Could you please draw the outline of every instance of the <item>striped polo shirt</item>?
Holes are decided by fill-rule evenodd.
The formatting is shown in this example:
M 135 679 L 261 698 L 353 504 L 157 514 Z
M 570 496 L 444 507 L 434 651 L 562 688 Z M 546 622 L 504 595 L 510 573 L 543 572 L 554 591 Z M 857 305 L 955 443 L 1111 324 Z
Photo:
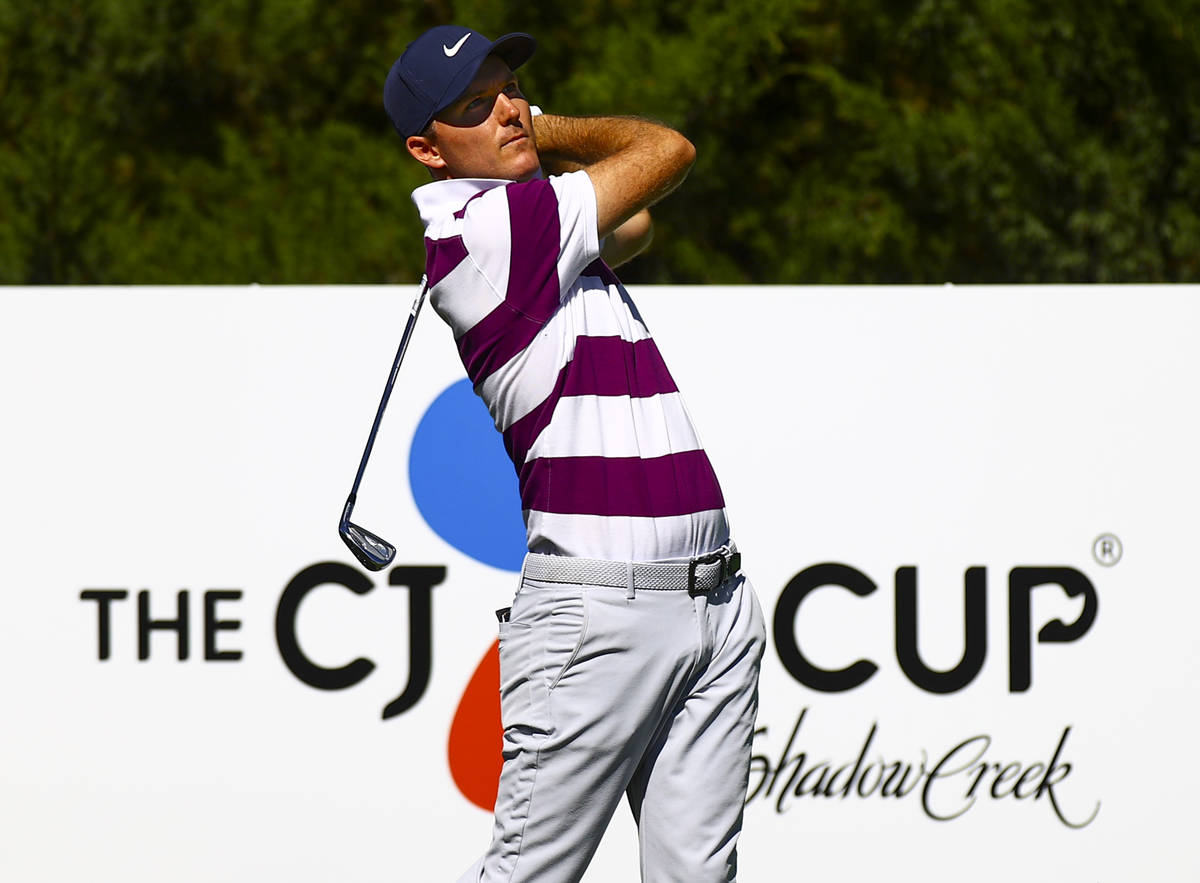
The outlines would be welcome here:
M 610 268 L 600 259 L 595 192 L 586 171 L 522 182 L 456 178 L 427 184 L 412 193 L 424 224 L 430 304 L 451 329 L 468 376 L 489 410 L 517 472 L 529 550 L 542 553 L 629 561 L 661 561 L 709 553 L 730 539 L 721 489 L 675 384 L 633 302 Z

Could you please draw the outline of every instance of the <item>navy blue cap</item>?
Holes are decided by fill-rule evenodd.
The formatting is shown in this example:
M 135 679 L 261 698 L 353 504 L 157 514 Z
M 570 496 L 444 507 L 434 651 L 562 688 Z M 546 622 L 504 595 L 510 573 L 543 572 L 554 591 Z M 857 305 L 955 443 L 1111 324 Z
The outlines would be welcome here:
M 429 29 L 411 43 L 391 67 L 384 84 L 383 104 L 397 131 L 404 137 L 418 134 L 425 129 L 436 114 L 454 102 L 470 83 L 487 56 L 495 54 L 515 70 L 533 54 L 536 44 L 530 35 L 522 33 L 508 34 L 493 42 L 474 30 L 456 25 L 444 25 Z

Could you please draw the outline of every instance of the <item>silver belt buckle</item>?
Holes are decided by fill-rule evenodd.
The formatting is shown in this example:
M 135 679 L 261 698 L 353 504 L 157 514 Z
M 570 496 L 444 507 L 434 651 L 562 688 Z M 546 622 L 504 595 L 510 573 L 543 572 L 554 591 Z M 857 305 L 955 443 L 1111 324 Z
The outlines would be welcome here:
M 719 552 L 710 552 L 706 555 L 700 555 L 700 558 L 692 558 L 688 563 L 688 594 L 694 596 L 708 594 L 708 589 L 696 589 L 696 569 L 703 564 L 721 564 L 720 578 L 715 583 L 719 585 L 725 581 L 725 557 Z
M 695 596 L 707 593 L 707 589 L 698 590 L 696 585 L 697 575 L 697 568 L 702 565 L 720 564 L 720 569 L 715 587 L 722 585 L 726 578 L 738 572 L 741 558 L 740 552 L 729 553 L 723 549 L 690 560 L 688 564 L 688 573 L 687 588 L 689 595 Z

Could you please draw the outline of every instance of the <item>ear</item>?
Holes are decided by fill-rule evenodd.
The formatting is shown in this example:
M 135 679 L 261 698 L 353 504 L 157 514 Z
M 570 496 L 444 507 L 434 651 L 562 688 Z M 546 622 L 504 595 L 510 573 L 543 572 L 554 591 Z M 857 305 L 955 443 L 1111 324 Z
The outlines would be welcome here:
M 414 135 L 407 138 L 405 142 L 406 149 L 416 160 L 429 168 L 435 175 L 446 168 L 446 163 L 437 146 L 435 139 L 419 135 Z

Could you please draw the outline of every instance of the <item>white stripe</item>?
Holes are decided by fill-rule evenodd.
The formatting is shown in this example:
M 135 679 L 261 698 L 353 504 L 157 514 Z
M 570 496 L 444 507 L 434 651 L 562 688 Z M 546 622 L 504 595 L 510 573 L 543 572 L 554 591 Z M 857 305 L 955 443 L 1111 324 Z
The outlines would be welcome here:
M 568 288 L 581 271 L 600 256 L 600 244 L 598 236 L 598 211 L 594 187 L 586 171 L 580 170 L 575 172 L 553 176 L 548 179 L 554 190 L 558 205 L 560 239 L 557 266 L 558 276 L 563 289 L 561 294 L 565 296 Z
M 511 223 L 507 193 L 505 187 L 497 187 L 471 200 L 467 205 L 465 214 L 470 223 L 463 226 L 463 241 L 468 253 L 468 259 L 475 262 L 500 302 L 504 300 L 508 287 L 511 252 Z M 497 303 L 490 303 L 489 309 L 467 326 L 463 333 L 494 309 Z
M 641 398 L 625 396 L 570 396 L 559 399 L 551 421 L 531 446 L 525 461 L 545 457 L 639 457 L 646 459 L 700 449 L 701 445 L 679 393 L 673 392 Z
M 554 314 L 531 344 L 482 381 L 477 390 L 483 399 L 496 409 L 492 415 L 498 429 L 502 432 L 550 396 L 561 370 L 574 356 L 576 338 L 581 336 L 604 337 L 619 337 L 627 341 L 636 342 L 651 337 L 644 325 L 629 314 L 615 285 L 607 287 L 596 277 L 581 277 L 575 287 L 569 292 L 561 309 Z
M 454 339 L 458 339 L 499 305 L 504 299 L 479 281 L 483 276 L 469 254 L 458 265 L 432 288 L 429 296 L 431 305 L 441 318 L 450 326 Z
M 546 513 L 530 510 L 524 512 L 530 548 L 534 552 L 621 561 L 659 561 L 693 557 L 710 552 L 729 541 L 730 533 L 725 511 L 718 509 L 688 515 L 659 517 L 604 516 Z

